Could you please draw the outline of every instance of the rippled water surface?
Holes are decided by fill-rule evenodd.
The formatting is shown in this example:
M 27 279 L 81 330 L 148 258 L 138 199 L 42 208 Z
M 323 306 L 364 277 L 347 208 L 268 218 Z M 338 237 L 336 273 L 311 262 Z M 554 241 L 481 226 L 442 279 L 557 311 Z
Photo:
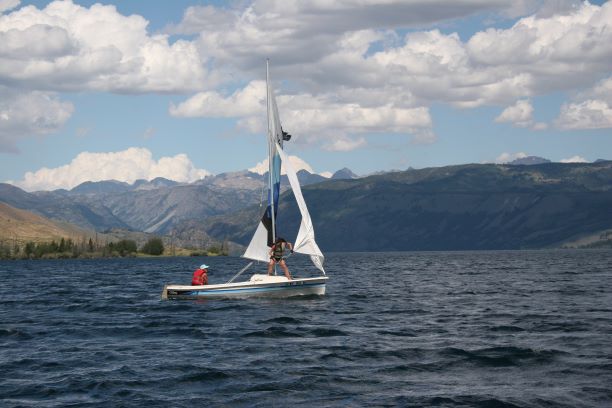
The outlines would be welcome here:
M 325 296 L 270 300 L 163 301 L 159 298 L 164 283 L 189 283 L 191 272 L 203 259 L 189 258 L 96 260 L 17 261 L 0 263 L 0 406 L 413 406 L 540 406 L 545 407 L 612 406 L 612 251 L 511 251 L 487 252 L 328 254 L 326 267 L 330 278 Z M 211 267 L 210 283 L 223 283 L 246 263 L 241 258 L 206 258 Z M 294 275 L 301 275 L 306 262 L 295 257 L 289 262 Z

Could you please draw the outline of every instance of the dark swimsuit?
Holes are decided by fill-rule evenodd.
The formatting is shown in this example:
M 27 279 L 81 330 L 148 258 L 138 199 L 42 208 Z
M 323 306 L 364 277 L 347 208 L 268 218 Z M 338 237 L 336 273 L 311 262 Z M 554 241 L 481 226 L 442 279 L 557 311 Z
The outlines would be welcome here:
M 273 258 L 276 263 L 283 259 L 283 246 L 281 242 L 280 246 L 280 250 L 277 250 L 275 247 L 273 250 L 273 254 L 271 257 L 272 260 Z M 275 246 L 276 248 L 276 243 Z

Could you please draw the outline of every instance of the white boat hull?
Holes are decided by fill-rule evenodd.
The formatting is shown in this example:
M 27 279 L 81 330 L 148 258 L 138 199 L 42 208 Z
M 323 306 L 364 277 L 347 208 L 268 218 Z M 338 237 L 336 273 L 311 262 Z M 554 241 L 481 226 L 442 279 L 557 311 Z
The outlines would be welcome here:
M 325 295 L 327 277 L 308 278 L 287 280 L 289 279 L 279 276 L 253 275 L 251 280 L 244 282 L 210 285 L 195 286 L 183 285 L 166 285 L 163 290 L 162 295 L 162 299 L 199 299 L 264 297 L 273 298 L 278 298 L 309 295 Z

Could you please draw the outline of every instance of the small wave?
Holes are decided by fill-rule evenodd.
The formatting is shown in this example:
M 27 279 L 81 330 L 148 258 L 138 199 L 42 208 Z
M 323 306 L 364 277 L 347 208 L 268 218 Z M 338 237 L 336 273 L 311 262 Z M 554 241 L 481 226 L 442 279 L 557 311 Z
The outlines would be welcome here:
M 11 328 L 0 328 L 0 337 L 12 337 L 18 340 L 27 340 L 32 339 L 32 335 L 31 335 L 25 331 L 17 329 Z
M 308 333 L 313 335 L 316 337 L 325 337 L 344 336 L 348 336 L 348 333 L 345 332 L 340 330 L 335 329 L 317 328 L 312 330 Z
M 550 361 L 563 352 L 556 350 L 547 350 L 537 351 L 530 348 L 524 348 L 508 346 L 494 347 L 475 350 L 466 350 L 458 348 L 447 348 L 440 353 L 447 356 L 459 357 L 469 362 L 475 363 L 479 365 L 496 367 L 517 366 L 529 362 L 537 362 L 541 363 Z
M 541 332 L 561 332 L 565 333 L 580 332 L 585 332 L 590 330 L 589 324 L 580 322 L 566 321 L 568 322 L 542 322 L 531 327 L 532 331 Z
M 395 336 L 402 337 L 415 337 L 418 335 L 412 330 L 380 330 L 376 332 L 378 333 L 376 334 L 385 335 Z
M 437 373 L 441 370 L 445 368 L 446 364 L 435 362 L 433 363 L 423 363 L 401 364 L 382 368 L 377 370 L 378 373 L 389 374 L 395 375 L 396 374 L 416 372 L 426 372 Z
M 327 353 L 322 355 L 320 358 L 323 360 L 327 360 L 338 359 L 346 361 L 351 361 L 354 359 L 350 356 L 345 356 L 339 353 L 333 352 L 329 353 Z
M 495 398 L 493 398 L 486 396 L 479 396 L 468 395 L 464 396 L 460 396 L 446 397 L 438 396 L 430 398 L 420 398 L 420 401 L 411 401 L 411 403 L 417 403 L 418 405 L 431 406 L 467 406 L 489 408 L 518 408 L 522 406 Z
M 498 326 L 492 327 L 489 329 L 490 331 L 499 332 L 513 333 L 518 332 L 522 332 L 526 330 L 518 326 L 510 325 L 500 325 Z
M 581 391 L 587 395 L 592 399 L 599 401 L 603 403 L 610 403 L 612 400 L 612 390 L 608 388 L 591 386 L 586 386 L 581 388 Z
M 243 303 L 236 303 L 227 305 L 219 306 L 214 305 L 216 306 L 212 309 L 217 312 L 221 311 L 240 310 L 251 310 Z M 216 301 L 215 302 L 215 303 L 227 301 L 233 302 L 237 302 L 234 300 L 228 300 L 220 299 Z
M 302 322 L 301 320 L 294 318 L 286 316 L 281 317 L 273 318 L 266 320 L 261 321 L 258 323 L 269 323 L 288 324 L 298 324 Z
M 253 337 L 274 338 L 299 337 L 304 337 L 297 333 L 288 331 L 283 327 L 273 326 L 262 330 L 253 331 L 245 334 L 241 337 Z
M 382 361 L 388 358 L 405 359 L 420 357 L 423 355 L 424 350 L 419 348 L 412 348 L 408 349 L 399 349 L 377 350 L 376 349 L 370 350 L 360 350 L 352 355 L 357 358 L 372 359 L 379 361 Z
M 204 369 L 198 372 L 187 374 L 183 376 L 178 378 L 177 382 L 202 382 L 220 380 L 228 379 L 233 376 L 221 370 L 211 369 Z
M 10 361 L 5 361 L 2 365 L 3 372 L 4 371 L 17 368 L 21 370 L 28 368 L 31 368 L 39 365 L 40 361 L 30 358 L 23 358 L 18 360 Z

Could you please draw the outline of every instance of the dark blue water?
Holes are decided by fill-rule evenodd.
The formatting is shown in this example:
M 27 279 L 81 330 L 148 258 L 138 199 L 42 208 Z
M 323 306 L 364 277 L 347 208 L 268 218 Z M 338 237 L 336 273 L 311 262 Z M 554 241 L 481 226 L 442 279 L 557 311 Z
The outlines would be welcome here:
M 514 252 L 399 253 L 377 254 L 328 254 L 327 268 L 330 279 L 327 296 L 273 300 L 160 301 L 163 283 L 187 283 L 202 258 L 43 261 L 0 262 L 0 406 L 310 406 L 512 406 L 573 407 L 612 406 L 612 251 L 518 251 Z M 242 259 L 209 257 L 211 283 L 224 282 L 245 263 Z M 303 261 L 293 257 L 289 265 L 296 276 Z

